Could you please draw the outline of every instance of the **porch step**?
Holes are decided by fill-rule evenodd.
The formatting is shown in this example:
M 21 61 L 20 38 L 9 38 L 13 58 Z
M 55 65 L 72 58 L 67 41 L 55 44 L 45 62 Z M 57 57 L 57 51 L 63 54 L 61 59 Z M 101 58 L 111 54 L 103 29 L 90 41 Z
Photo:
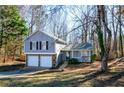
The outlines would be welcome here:
M 68 64 L 68 62 L 66 61 L 58 68 L 63 71 L 64 69 Z

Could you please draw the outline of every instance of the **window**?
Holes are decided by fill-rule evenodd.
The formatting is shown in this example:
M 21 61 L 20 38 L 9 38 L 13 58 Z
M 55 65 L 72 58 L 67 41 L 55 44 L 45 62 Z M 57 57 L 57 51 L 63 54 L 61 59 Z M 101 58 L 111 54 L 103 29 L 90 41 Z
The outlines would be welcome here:
M 36 43 L 36 48 L 38 51 L 38 40 Z
M 30 42 L 30 50 L 32 50 L 32 42 Z
M 87 51 L 88 56 L 90 56 L 90 51 Z
M 36 42 L 34 40 L 32 43 L 32 50 L 35 50 L 36 48 Z
M 46 41 L 42 41 L 42 49 L 45 50 L 46 50 Z
M 40 40 L 39 49 L 42 50 L 42 42 Z
M 82 55 L 85 56 L 89 55 L 87 53 L 89 52 L 85 51 L 82 51 Z
M 79 51 L 73 51 L 73 57 L 80 57 L 81 56 L 81 52 Z
M 46 50 L 48 50 L 48 41 L 46 41 Z

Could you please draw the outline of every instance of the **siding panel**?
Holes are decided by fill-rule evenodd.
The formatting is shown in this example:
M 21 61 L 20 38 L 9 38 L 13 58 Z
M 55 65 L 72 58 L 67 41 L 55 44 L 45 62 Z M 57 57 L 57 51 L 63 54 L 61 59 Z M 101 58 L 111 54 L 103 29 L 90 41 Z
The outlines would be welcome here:
M 43 33 L 39 32 L 37 32 L 37 33 L 29 38 L 25 41 L 25 52 L 28 53 L 55 53 L 55 43 L 54 39 L 50 37 Z M 37 51 L 37 49 L 33 50 L 34 49 L 30 50 L 30 42 L 32 41 L 37 41 L 35 42 L 39 41 L 37 42 L 44 41 L 48 41 L 49 45 L 48 43 L 48 50 L 40 50 L 40 47 Z M 39 43 L 38 45 L 40 45 Z

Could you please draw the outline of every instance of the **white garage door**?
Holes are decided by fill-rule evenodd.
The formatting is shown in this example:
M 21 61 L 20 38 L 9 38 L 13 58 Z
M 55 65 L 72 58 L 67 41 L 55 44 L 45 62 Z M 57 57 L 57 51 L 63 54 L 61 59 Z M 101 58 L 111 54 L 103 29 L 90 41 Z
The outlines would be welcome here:
M 38 66 L 38 56 L 28 56 L 28 66 Z
M 40 66 L 42 67 L 46 67 L 51 68 L 52 66 L 52 57 L 50 56 L 40 56 Z

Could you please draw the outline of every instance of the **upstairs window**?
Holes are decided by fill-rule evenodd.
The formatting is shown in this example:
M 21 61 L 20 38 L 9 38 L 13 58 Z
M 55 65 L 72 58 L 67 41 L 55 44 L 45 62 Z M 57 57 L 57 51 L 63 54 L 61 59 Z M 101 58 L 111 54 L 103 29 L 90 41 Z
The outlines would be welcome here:
M 38 40 L 36 43 L 36 48 L 38 51 Z
M 42 49 L 45 50 L 46 50 L 46 41 L 42 41 Z
M 48 41 L 46 41 L 46 50 L 48 50 Z
M 40 42 L 39 46 L 39 49 L 42 50 L 42 42 L 40 40 L 39 44 Z
M 30 50 L 35 50 L 36 48 L 36 42 L 32 41 L 30 41 Z
M 36 50 L 36 42 L 34 41 L 32 41 L 32 50 Z
M 30 50 L 32 50 L 32 42 L 30 40 Z
M 36 41 L 38 42 L 34 41 L 30 41 L 30 50 L 48 50 L 48 45 L 49 47 L 48 42 L 49 41 L 38 41 L 40 42 Z

